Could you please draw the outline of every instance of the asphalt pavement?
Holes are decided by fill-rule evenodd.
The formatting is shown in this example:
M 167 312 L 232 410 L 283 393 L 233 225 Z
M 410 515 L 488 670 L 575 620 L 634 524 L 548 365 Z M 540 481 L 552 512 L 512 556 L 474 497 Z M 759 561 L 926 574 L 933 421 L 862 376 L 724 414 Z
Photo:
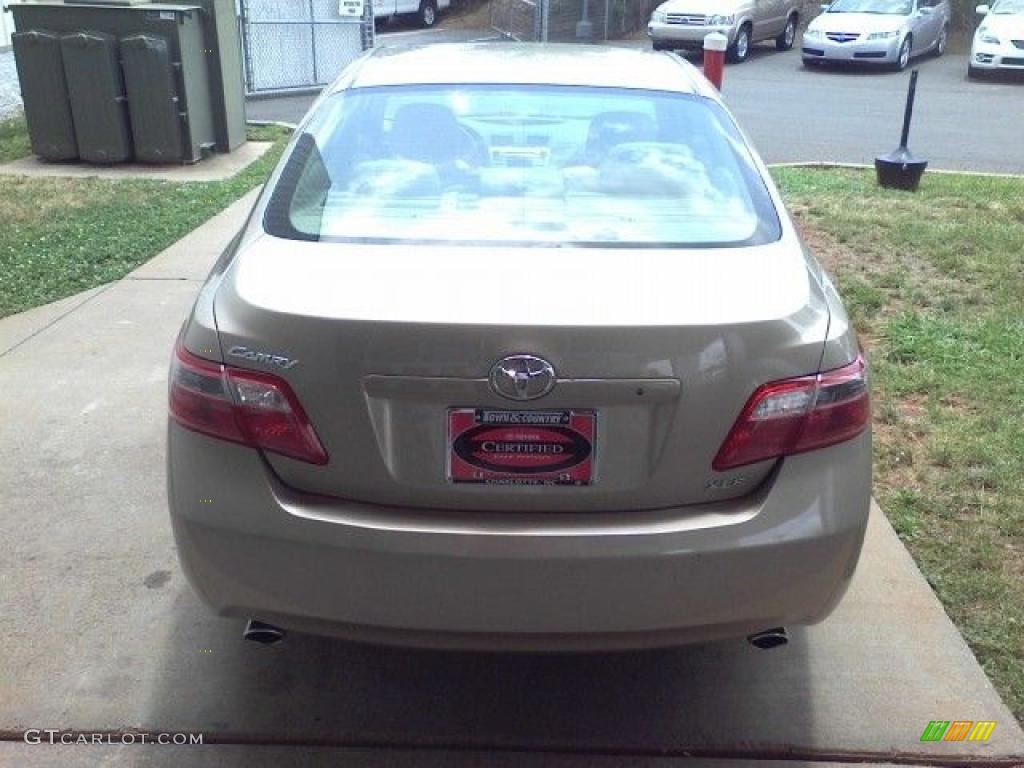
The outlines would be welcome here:
M 723 90 L 725 100 L 768 163 L 808 162 L 872 163 L 875 156 L 894 149 L 899 143 L 910 71 L 898 73 L 850 67 L 806 70 L 796 50 L 781 55 L 770 46 L 759 46 L 747 63 L 727 68 Z M 940 58 L 924 57 L 912 63 L 920 72 L 910 140 L 911 150 L 929 160 L 931 168 L 1024 174 L 1024 79 L 983 82 L 967 81 L 967 56 L 948 54 Z
M 1024 736 L 882 514 L 873 509 L 863 557 L 847 597 L 832 617 L 817 627 L 793 630 L 790 645 L 765 653 L 740 640 L 653 652 L 573 655 L 449 653 L 375 647 L 296 634 L 272 649 L 241 641 L 242 621 L 211 616 L 184 580 L 175 557 L 164 492 L 166 373 L 174 338 L 207 271 L 248 211 L 252 193 L 123 280 L 0 321 L 0 487 L 2 491 L 0 582 L 0 766 L 190 765 L 529 766 L 620 768 L 821 768 L 830 762 L 948 764 L 981 761 L 996 767 L 1024 761 Z M 55 746 L 21 743 L 27 728 L 72 730 L 81 733 L 191 732 L 204 734 L 208 747 Z M 920 742 L 922 731 L 932 719 L 997 721 L 988 742 Z
M 833 162 L 870 164 L 875 156 L 893 150 L 899 143 L 909 74 L 850 67 L 808 70 L 802 67 L 798 50 L 778 54 L 770 44 L 756 45 L 748 62 L 726 68 L 722 95 L 767 163 Z M 940 58 L 923 57 L 912 64 L 921 70 L 910 145 L 915 153 L 929 160 L 933 169 L 1024 174 L 1024 78 L 967 81 L 967 56 L 950 54 Z M 316 94 L 306 94 L 248 101 L 248 118 L 296 122 L 304 115 Z M 380 46 L 487 39 L 488 30 L 443 30 L 425 31 L 411 30 L 377 36 Z M 646 47 L 645 41 L 624 44 Z

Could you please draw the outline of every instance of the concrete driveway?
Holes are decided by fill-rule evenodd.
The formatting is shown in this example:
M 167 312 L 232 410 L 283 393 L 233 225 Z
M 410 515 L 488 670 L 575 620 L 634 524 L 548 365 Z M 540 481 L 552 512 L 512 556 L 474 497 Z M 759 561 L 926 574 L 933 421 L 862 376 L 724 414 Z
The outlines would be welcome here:
M 760 44 L 745 64 L 726 67 L 723 97 L 768 163 L 819 162 L 872 163 L 875 156 L 893 150 L 899 142 L 909 74 L 850 68 L 807 70 L 801 66 L 799 51 L 778 54 L 772 45 Z M 917 102 L 910 144 L 914 152 L 930 160 L 931 168 L 1024 174 L 1024 143 L 1020 139 L 1024 118 L 1024 78 L 976 82 L 966 80 L 967 57 L 949 54 L 941 58 L 927 57 L 914 61 L 920 72 Z M 312 102 L 311 95 L 248 102 L 249 119 L 271 119 L 297 123 Z M 403 38 L 379 37 L 381 46 L 409 42 L 444 42 L 443 33 L 417 32 Z M 648 42 L 640 41 L 624 45 L 648 47 Z
M 0 661 L 0 765 L 327 765 L 345 761 L 354 765 L 705 765 L 733 768 L 776 757 L 790 767 L 836 761 L 1011 764 L 1024 759 L 1024 737 L 880 512 L 872 515 L 865 552 L 851 591 L 835 616 L 818 627 L 795 631 L 789 646 L 765 653 L 738 641 L 656 652 L 571 656 L 446 653 L 378 648 L 296 634 L 274 649 L 242 643 L 240 622 L 212 617 L 192 594 L 177 566 L 165 505 L 163 461 L 167 364 L 175 334 L 210 264 L 246 214 L 251 195 L 123 281 L 0 322 L 0 485 L 3 489 L 0 523 L 0 610 L 4 649 Z M 209 747 L 34 746 L 20 743 L 26 727 L 121 733 L 128 730 L 202 732 Z M 998 724 L 987 743 L 919 742 L 926 724 L 935 720 L 995 720 Z

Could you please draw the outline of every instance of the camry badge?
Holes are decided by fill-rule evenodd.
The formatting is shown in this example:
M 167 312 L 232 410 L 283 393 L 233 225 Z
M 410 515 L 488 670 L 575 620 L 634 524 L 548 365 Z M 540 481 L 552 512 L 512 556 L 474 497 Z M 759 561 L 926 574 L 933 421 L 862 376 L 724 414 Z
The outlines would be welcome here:
M 496 363 L 491 370 L 489 377 L 491 387 L 498 394 L 511 400 L 530 400 L 542 397 L 552 390 L 556 382 L 556 374 L 551 364 L 541 358 L 530 355 L 513 355 L 504 358 Z
M 284 369 L 289 369 L 299 363 L 297 359 L 256 350 L 253 350 L 241 345 L 235 345 L 228 350 L 228 356 L 238 357 L 249 361 L 278 367 Z

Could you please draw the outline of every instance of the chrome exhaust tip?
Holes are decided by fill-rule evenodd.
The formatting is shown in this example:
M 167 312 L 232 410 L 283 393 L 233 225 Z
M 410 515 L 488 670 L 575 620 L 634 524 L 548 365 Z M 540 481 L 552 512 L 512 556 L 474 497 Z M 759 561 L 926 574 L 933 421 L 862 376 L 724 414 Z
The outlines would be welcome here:
M 249 619 L 243 632 L 243 639 L 264 645 L 274 645 L 284 640 L 286 633 L 284 630 L 272 625 L 253 619 Z
M 784 627 L 777 627 L 747 636 L 748 642 L 755 647 L 762 650 L 767 650 L 788 644 L 788 636 Z

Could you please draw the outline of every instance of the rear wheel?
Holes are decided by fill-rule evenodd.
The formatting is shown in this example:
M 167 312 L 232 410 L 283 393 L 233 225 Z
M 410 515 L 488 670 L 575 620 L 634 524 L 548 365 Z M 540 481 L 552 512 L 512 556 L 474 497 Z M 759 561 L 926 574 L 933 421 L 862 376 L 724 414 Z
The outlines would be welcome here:
M 727 55 L 730 62 L 735 63 L 741 63 L 747 59 L 749 55 L 751 42 L 751 30 L 749 25 L 745 24 L 740 28 L 732 45 L 728 48 Z
M 418 13 L 418 18 L 420 25 L 425 28 L 433 27 L 436 23 L 437 19 L 437 6 L 435 0 L 422 0 Z
M 789 18 L 783 31 L 775 40 L 776 49 L 779 51 L 789 51 L 793 46 L 795 41 L 798 23 L 798 18 L 796 14 L 792 14 Z
M 941 57 L 945 52 L 947 47 L 949 30 L 948 25 L 943 25 L 936 42 L 935 53 L 936 57 Z

